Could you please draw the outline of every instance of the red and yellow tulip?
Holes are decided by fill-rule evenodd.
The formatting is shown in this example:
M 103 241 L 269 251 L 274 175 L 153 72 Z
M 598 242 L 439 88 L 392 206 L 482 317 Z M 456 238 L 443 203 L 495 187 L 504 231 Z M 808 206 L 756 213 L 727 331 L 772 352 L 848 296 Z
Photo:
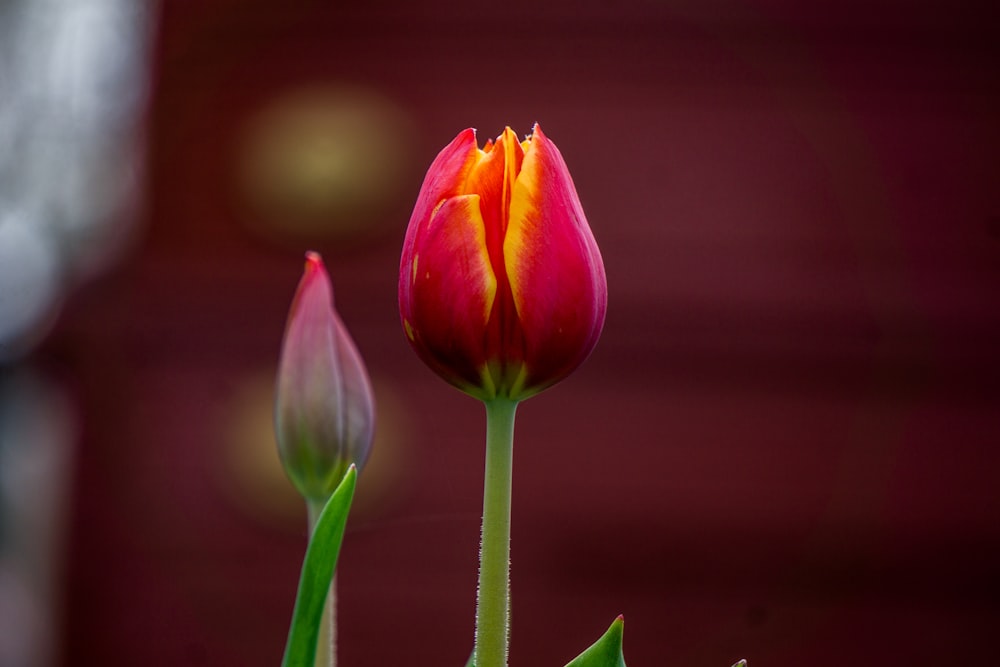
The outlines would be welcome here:
M 473 129 L 463 131 L 443 149 L 429 168 L 408 226 L 400 264 L 399 303 L 404 331 L 421 358 L 444 379 L 471 395 L 486 400 L 498 397 L 520 400 L 546 389 L 571 373 L 590 354 L 603 328 L 607 299 L 606 278 L 601 255 L 585 217 L 573 181 L 558 149 L 536 125 L 530 137 L 520 142 L 510 127 L 480 150 Z

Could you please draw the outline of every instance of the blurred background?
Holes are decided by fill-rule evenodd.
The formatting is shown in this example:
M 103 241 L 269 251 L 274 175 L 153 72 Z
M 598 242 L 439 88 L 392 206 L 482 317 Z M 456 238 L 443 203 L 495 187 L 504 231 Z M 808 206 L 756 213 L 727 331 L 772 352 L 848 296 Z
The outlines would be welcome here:
M 397 253 L 424 171 L 441 147 L 470 125 L 483 141 L 509 125 L 522 135 L 538 120 L 564 154 L 606 261 L 610 294 L 605 335 L 577 374 L 519 409 L 514 484 L 512 665 L 564 665 L 623 612 L 628 664 L 726 667 L 743 656 L 753 665 L 973 664 L 993 656 L 1000 619 L 1000 409 L 1000 44 L 994 19 L 973 2 L 589 1 L 572 3 L 320 2 L 309 0 L 4 0 L 0 13 L 0 665 L 275 665 L 280 661 L 305 541 L 305 512 L 277 465 L 271 429 L 272 386 L 284 321 L 308 248 L 324 253 L 340 310 L 371 370 L 380 407 L 376 453 L 364 476 L 339 567 L 339 651 L 342 665 L 462 665 L 471 650 L 482 479 L 483 410 L 421 366 L 401 333 L 396 306 Z

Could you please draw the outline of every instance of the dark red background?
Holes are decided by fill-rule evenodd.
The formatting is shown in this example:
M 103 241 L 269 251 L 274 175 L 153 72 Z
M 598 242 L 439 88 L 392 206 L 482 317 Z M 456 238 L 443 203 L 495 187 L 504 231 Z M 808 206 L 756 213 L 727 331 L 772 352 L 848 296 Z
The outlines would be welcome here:
M 249 372 L 273 373 L 285 317 L 306 247 L 272 247 L 246 231 L 231 177 L 237 130 L 259 103 L 287 85 L 331 81 L 365 84 L 393 99 L 412 119 L 419 168 L 462 128 L 475 125 L 484 139 L 510 125 L 523 134 L 537 120 L 563 151 L 606 260 L 610 294 L 606 330 L 594 355 L 575 376 L 520 408 L 515 461 L 512 665 L 563 665 L 623 612 L 627 664 L 726 667 L 742 656 L 762 665 L 983 664 L 994 655 L 999 624 L 1000 320 L 1000 74 L 995 22 L 971 3 L 622 2 L 542 3 L 369 3 L 164 0 L 156 36 L 148 133 L 149 166 L 142 241 L 118 270 L 75 295 L 41 354 L 54 360 L 74 389 L 83 418 L 66 586 L 64 665 L 276 665 L 280 660 L 304 539 L 304 522 L 276 527 L 231 502 L 220 481 L 218 414 Z M 395 399 L 397 470 L 378 503 L 352 520 L 339 570 L 341 665 L 462 665 L 471 647 L 482 461 L 483 409 L 430 374 L 407 348 L 395 311 L 396 272 L 408 201 L 382 236 L 359 246 L 323 245 L 343 315 L 381 388 Z M 420 169 L 406 188 L 416 198 Z

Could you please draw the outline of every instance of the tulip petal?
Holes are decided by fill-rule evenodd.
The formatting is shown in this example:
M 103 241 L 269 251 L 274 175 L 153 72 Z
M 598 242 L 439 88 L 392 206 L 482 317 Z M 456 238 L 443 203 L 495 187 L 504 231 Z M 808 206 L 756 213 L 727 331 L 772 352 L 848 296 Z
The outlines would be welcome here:
M 341 412 L 341 427 L 345 443 L 348 443 L 347 459 L 360 469 L 365 465 L 370 451 L 370 445 L 374 438 L 374 426 L 375 404 L 374 397 L 364 362 L 354 342 L 342 320 L 335 312 L 333 322 L 335 329 L 334 341 L 343 385 L 340 408 Z M 367 447 L 359 451 L 358 447 L 352 447 L 350 443 L 368 443 Z M 334 482 L 339 482 L 339 476 Z
M 604 321 L 607 297 L 606 278 L 599 250 L 585 217 L 572 179 L 559 151 L 536 126 L 512 194 L 509 226 L 503 243 L 507 275 L 524 338 L 524 360 L 528 374 L 523 387 L 514 387 L 514 393 L 521 389 L 534 393 L 562 379 L 586 358 L 595 345 Z
M 403 279 L 413 261 L 415 253 L 414 244 L 418 235 L 423 233 L 434 211 L 445 199 L 463 194 L 462 185 L 466 180 L 469 173 L 477 163 L 479 154 L 476 142 L 475 130 L 469 128 L 458 134 L 437 156 L 427 172 L 408 225 L 401 254 L 399 292 L 400 303 L 408 299 L 409 281 Z
M 468 177 L 469 173 L 478 162 L 480 152 L 477 147 L 475 129 L 468 128 L 457 135 L 436 157 L 427 172 L 411 216 L 410 227 L 429 220 L 431 213 L 444 199 L 469 192 L 461 189 Z
M 480 206 L 486 231 L 487 244 L 495 271 L 502 274 L 504 270 L 503 251 L 503 240 L 506 233 L 513 184 L 523 161 L 524 152 L 512 130 L 508 127 L 497 139 L 495 143 L 488 143 L 485 149 L 480 152 L 475 166 L 469 171 L 467 179 L 462 189 L 466 193 L 479 195 L 481 199 Z
M 434 213 L 423 231 L 415 236 L 411 265 L 401 269 L 400 304 L 404 327 L 411 342 L 426 362 L 447 380 L 466 390 L 482 385 L 486 356 L 485 330 L 497 291 L 497 280 L 490 261 L 479 195 L 467 195 L 446 199 Z

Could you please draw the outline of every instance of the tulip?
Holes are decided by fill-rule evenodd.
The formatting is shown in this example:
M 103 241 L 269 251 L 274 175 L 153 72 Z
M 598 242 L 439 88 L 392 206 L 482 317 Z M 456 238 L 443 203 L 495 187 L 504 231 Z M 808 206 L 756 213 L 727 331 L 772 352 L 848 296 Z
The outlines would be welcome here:
M 311 252 L 306 255 L 305 270 L 292 303 L 285 331 L 278 371 L 275 419 L 279 453 L 286 472 L 311 509 L 320 508 L 340 482 L 352 463 L 361 468 L 370 453 L 374 430 L 374 400 L 367 372 L 356 347 L 334 308 L 330 281 L 320 256 Z
M 604 324 L 607 299 L 606 278 L 602 260 L 562 155 L 536 124 L 530 137 L 519 142 L 510 127 L 479 150 L 473 129 L 462 131 L 437 157 L 427 172 L 408 226 L 401 257 L 398 296 L 404 333 L 420 357 L 445 380 L 486 403 L 487 429 L 482 533 L 473 663 L 479 667 L 507 666 L 510 609 L 509 568 L 513 433 L 517 403 L 555 384 L 576 369 L 592 351 Z
M 509 127 L 495 140 L 478 149 L 474 129 L 463 130 L 436 158 L 427 173 L 408 226 L 400 262 L 399 303 L 404 333 L 421 358 L 448 382 L 483 401 L 499 397 L 517 401 L 537 393 L 566 377 L 590 354 L 604 325 L 607 297 L 606 278 L 601 255 L 585 217 L 571 177 L 560 152 L 536 124 L 530 137 L 520 142 Z

